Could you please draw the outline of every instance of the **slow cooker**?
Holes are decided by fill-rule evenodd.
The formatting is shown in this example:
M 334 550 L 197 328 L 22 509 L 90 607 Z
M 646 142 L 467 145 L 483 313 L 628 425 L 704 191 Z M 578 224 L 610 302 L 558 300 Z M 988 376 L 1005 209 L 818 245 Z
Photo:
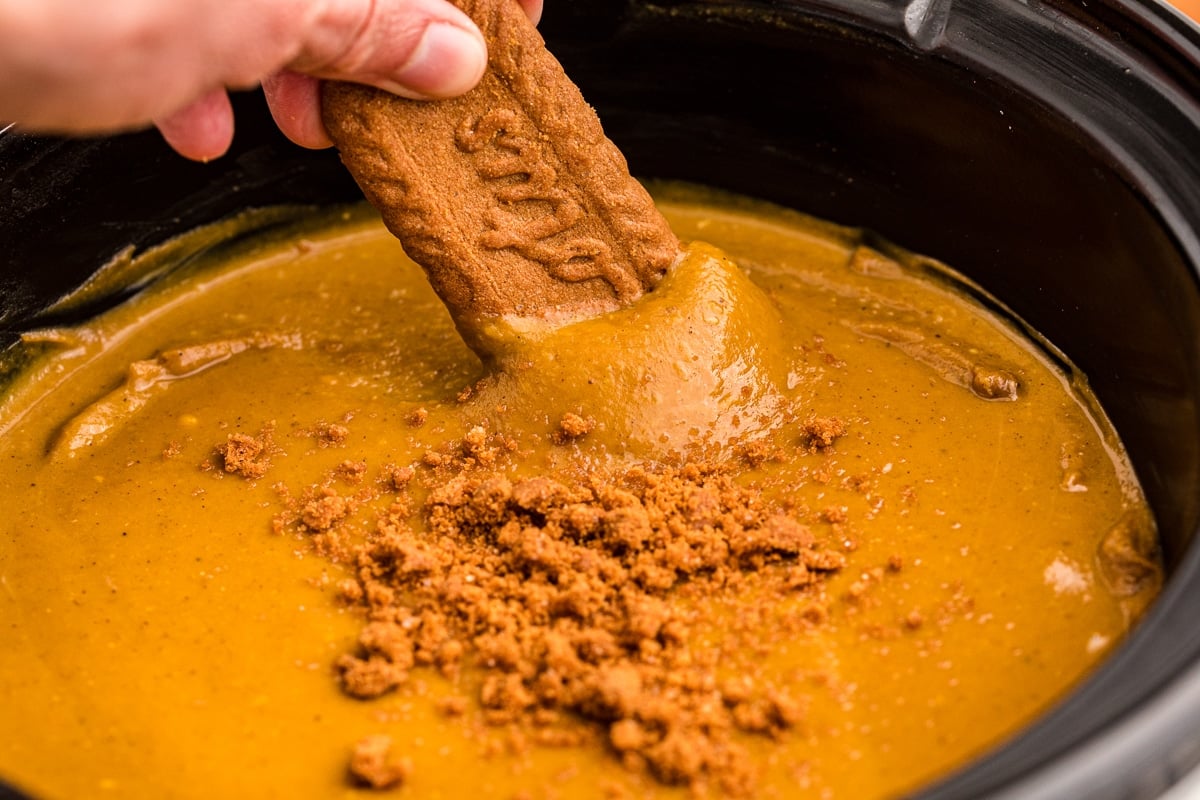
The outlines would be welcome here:
M 1057 346 L 1084 372 L 1126 445 L 1158 521 L 1169 573 L 1164 592 L 1132 636 L 1096 673 L 1035 723 L 969 766 L 919 793 L 921 798 L 1145 798 L 1157 796 L 1200 760 L 1200 435 L 1200 31 L 1175 11 L 1147 0 L 655 0 L 550 0 L 540 28 L 639 176 L 686 179 L 756 196 L 844 224 L 866 227 L 894 243 L 952 264 Z M 259 95 L 237 96 L 238 133 L 231 153 L 210 165 L 190 163 L 171 152 L 153 131 L 86 141 L 36 137 L 9 128 L 0 138 L 0 348 L 32 324 L 65 323 L 119 301 L 137 285 L 49 315 L 45 310 L 119 252 L 149 248 L 182 232 L 256 206 L 336 204 L 361 197 L 334 153 L 301 151 L 275 131 Z M 0 784 L 0 797 L 22 796 Z

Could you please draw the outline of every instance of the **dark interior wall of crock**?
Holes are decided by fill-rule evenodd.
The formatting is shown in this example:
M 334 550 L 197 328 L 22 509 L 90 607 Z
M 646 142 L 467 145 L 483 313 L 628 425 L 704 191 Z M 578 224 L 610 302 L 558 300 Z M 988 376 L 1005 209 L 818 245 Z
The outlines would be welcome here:
M 238 133 L 230 154 L 210 164 L 191 163 L 169 149 L 157 133 L 150 131 L 96 139 L 63 139 L 25 135 L 13 130 L 0 136 L 0 337 L 18 329 L 45 306 L 79 286 L 101 264 L 129 247 L 138 253 L 189 230 L 250 208 L 282 204 L 323 204 L 361 200 L 361 195 L 332 152 L 316 153 L 292 146 L 274 129 L 260 95 L 244 94 L 234 96 Z
M 1058 110 L 1005 84 L 888 35 L 848 27 L 812 11 L 814 3 L 663 2 L 622 4 L 598 0 L 548 8 L 544 28 L 566 70 L 578 81 L 639 174 L 696 180 L 766 198 L 845 224 L 865 227 L 903 246 L 946 261 L 978 281 L 1060 348 L 1086 373 L 1137 464 L 1147 493 L 1159 512 L 1170 563 L 1179 559 L 1200 519 L 1200 455 L 1200 342 L 1200 306 L 1194 269 L 1122 168 Z M 622 5 L 619 26 L 607 13 Z

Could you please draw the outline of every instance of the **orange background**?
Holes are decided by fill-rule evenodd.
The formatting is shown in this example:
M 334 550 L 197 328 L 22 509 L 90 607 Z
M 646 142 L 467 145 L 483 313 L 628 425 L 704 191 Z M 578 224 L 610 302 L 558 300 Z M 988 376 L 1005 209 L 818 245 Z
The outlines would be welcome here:
M 1200 0 L 1173 0 L 1170 4 L 1192 17 L 1195 20 L 1200 20 Z

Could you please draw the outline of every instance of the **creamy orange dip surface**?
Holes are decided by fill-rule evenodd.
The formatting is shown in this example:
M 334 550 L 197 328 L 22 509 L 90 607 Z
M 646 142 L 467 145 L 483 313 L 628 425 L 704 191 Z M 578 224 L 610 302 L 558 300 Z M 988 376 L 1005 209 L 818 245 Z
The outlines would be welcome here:
M 38 797 L 347 797 L 384 790 L 398 797 L 669 797 L 688 793 L 865 798 L 908 792 L 985 752 L 1047 709 L 1118 645 L 1157 591 L 1161 577 L 1153 524 L 1119 442 L 1080 378 L 1015 324 L 988 310 L 943 266 L 787 210 L 662 186 L 656 198 L 681 239 L 698 243 L 662 285 L 631 308 L 548 332 L 498 328 L 512 343 L 498 364 L 484 366 L 463 344 L 420 271 L 367 210 L 310 219 L 302 232 L 265 236 L 184 269 L 80 327 L 30 332 L 0 412 L 0 704 L 0 776 Z M 730 483 L 682 477 L 670 504 L 628 491 L 631 467 L 657 474 L 691 463 L 726 472 Z M 674 542 L 723 542 L 711 566 L 669 568 L 659 586 L 668 517 Z M 578 487 L 600 474 L 609 483 L 550 511 L 520 497 L 540 479 Z M 432 560 L 417 579 L 379 577 L 379 540 Z M 503 595 L 463 605 L 465 566 L 508 569 Z M 626 586 L 581 585 L 573 606 L 557 575 L 594 576 L 593 551 Z M 508 533 L 478 528 L 480 486 L 501 492 Z M 452 577 L 460 608 L 496 610 L 491 622 L 437 616 Z M 349 683 L 372 655 L 385 689 L 366 699 Z M 644 530 L 632 545 L 606 541 L 632 513 Z M 559 673 L 545 652 L 551 632 L 569 651 Z M 661 744 L 692 740 L 718 767 Z M 542 541 L 562 555 L 557 565 L 522 550 Z M 659 621 L 633 620 L 631 586 Z M 595 629 L 623 632 L 597 644 Z M 365 787 L 370 772 L 391 788 Z M 543 596 L 554 608 L 529 610 Z

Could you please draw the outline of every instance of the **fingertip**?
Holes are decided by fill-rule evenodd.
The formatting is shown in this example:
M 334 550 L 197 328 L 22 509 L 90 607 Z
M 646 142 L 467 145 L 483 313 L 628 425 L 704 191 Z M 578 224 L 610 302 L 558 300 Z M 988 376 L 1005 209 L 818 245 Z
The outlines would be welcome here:
M 460 95 L 472 89 L 482 77 L 487 67 L 487 47 L 482 35 L 473 24 L 468 28 L 450 22 L 434 21 L 427 25 L 409 59 L 388 78 L 373 82 L 382 89 L 406 96 L 421 98 L 445 98 Z
M 288 70 L 284 70 L 267 77 L 262 82 L 264 93 L 272 116 L 280 130 L 289 140 L 298 145 L 310 149 L 324 149 L 333 145 L 321 120 L 320 91 L 318 79 Z
M 227 92 L 223 88 L 213 90 L 181 109 L 153 122 L 166 142 L 181 155 L 192 160 L 203 162 L 211 161 L 224 155 L 232 144 L 234 132 L 234 119 L 232 106 Z
M 543 11 L 543 0 L 519 0 L 520 3 L 531 22 L 535 25 L 539 24 Z

